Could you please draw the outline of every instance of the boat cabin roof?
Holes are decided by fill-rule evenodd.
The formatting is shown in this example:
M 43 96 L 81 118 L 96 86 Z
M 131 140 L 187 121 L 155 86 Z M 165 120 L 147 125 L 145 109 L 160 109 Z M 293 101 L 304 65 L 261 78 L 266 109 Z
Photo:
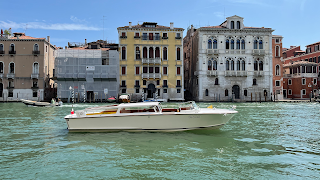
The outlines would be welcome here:
M 138 103 L 127 103 L 119 104 L 118 107 L 134 107 L 149 106 L 157 106 L 161 103 L 157 102 L 140 102 Z

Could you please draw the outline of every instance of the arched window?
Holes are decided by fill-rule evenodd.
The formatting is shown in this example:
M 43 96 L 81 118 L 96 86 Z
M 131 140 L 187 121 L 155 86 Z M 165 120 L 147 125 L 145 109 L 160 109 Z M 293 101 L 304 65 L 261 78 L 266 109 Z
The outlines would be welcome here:
M 254 49 L 258 49 L 258 41 L 256 40 L 254 40 Z
M 212 70 L 212 61 L 210 59 L 208 62 L 208 70 Z
M 227 60 L 226 63 L 226 69 L 228 72 L 229 68 L 229 60 Z
M 208 89 L 206 89 L 205 92 L 205 96 L 208 96 Z
M 36 61 L 33 65 L 33 74 L 39 74 L 39 65 Z
M 15 45 L 13 44 L 10 45 L 10 50 L 11 52 L 15 51 Z
M 258 61 L 256 59 L 254 62 L 254 71 L 258 71 Z
M 4 66 L 3 62 L 0 62 L 0 73 L 4 73 Z
M 213 66 L 213 70 L 217 70 L 217 61 L 215 60 L 212 61 Z
M 234 21 L 231 21 L 231 29 L 234 29 Z
M 253 79 L 253 85 L 257 85 L 256 80 L 257 79 Z
M 234 49 L 234 40 L 231 40 L 231 49 Z
M 228 96 L 228 89 L 225 89 L 225 96 Z
M 237 70 L 238 71 L 240 71 L 240 60 L 237 60 L 237 66 L 236 64 Z
M 275 53 L 276 57 L 280 57 L 280 50 L 279 46 L 276 46 L 275 50 L 276 52 Z
M 263 71 L 263 61 L 259 61 L 259 71 Z
M 140 59 L 140 51 L 139 47 L 136 47 L 136 59 Z
M 15 66 L 13 62 L 9 63 L 9 73 L 13 73 L 14 75 L 15 71 Z
M 263 49 L 263 41 L 261 39 L 259 42 L 259 49 Z
M 39 47 L 38 44 L 34 44 L 34 51 L 39 51 Z
M 210 38 L 208 41 L 208 49 L 212 49 L 212 40 Z
M 215 85 L 219 85 L 219 81 L 218 78 L 215 78 Z
M 227 38 L 226 43 L 226 49 L 229 49 L 229 40 Z
M 217 40 L 213 40 L 213 49 L 217 49 Z
M 122 60 L 125 60 L 126 58 L 126 47 L 122 47 Z
M 238 38 L 236 45 L 236 49 L 240 49 L 240 40 Z
M 245 61 L 243 59 L 242 64 L 242 71 L 245 71 Z
M 234 62 L 235 61 L 231 60 L 231 70 L 234 70 Z
M 237 21 L 237 29 L 240 29 L 240 21 Z
M 245 40 L 242 40 L 241 43 L 241 49 L 245 49 Z
M 167 60 L 167 47 L 164 47 L 163 50 L 163 59 L 166 60 Z
M 280 66 L 278 65 L 276 65 L 276 69 L 275 72 L 276 70 L 275 74 L 277 75 L 280 75 Z
M 143 47 L 143 58 L 147 58 L 147 47 Z
M 177 60 L 180 60 L 180 48 L 178 46 L 177 51 Z
M 160 49 L 161 48 L 157 47 L 155 49 L 155 56 L 156 58 L 160 58 Z
M 3 50 L 4 52 L 4 48 L 3 44 L 0 44 L 0 55 Z
M 150 47 L 149 50 L 149 58 L 154 58 L 154 52 L 153 47 Z

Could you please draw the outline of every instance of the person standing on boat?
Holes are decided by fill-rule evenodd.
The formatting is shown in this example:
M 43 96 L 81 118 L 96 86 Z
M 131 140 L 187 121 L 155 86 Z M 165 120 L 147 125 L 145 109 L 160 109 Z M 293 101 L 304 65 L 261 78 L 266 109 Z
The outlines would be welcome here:
M 55 99 L 53 98 L 52 97 L 51 104 L 55 104 Z

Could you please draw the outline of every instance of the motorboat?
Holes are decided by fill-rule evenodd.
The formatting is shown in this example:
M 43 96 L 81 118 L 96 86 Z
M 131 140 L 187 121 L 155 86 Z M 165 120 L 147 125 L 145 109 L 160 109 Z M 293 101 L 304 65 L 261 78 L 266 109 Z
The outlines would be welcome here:
M 160 102 L 149 102 L 129 103 L 125 103 L 112 105 L 93 107 L 75 111 L 75 113 L 65 116 L 69 132 L 93 132 L 116 131 L 166 131 L 182 131 L 198 129 L 210 129 L 219 128 L 226 124 L 237 112 L 234 108 L 230 109 L 217 109 L 210 106 L 207 108 L 199 108 L 194 101 L 190 101 L 173 108 L 163 107 Z
M 113 96 L 112 96 L 108 98 L 107 101 L 107 102 L 112 103 L 116 102 L 116 98 Z
M 25 105 L 32 106 L 46 107 L 55 106 L 62 106 L 62 102 L 61 101 L 57 102 L 50 103 L 46 102 L 41 102 L 29 100 L 21 99 L 21 103 L 22 101 Z
M 123 94 L 118 97 L 120 98 L 118 98 L 120 103 L 130 103 L 130 95 L 128 94 Z

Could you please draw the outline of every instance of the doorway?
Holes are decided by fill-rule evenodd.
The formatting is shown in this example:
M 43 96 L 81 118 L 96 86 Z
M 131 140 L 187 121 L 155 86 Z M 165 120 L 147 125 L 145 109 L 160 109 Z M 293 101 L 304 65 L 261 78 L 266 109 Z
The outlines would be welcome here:
M 147 98 L 155 98 L 153 96 L 156 91 L 155 86 L 154 84 L 149 84 L 147 90 Z
M 235 96 L 235 99 L 240 99 L 240 87 L 238 85 L 234 85 L 232 88 L 232 92 Z
M 94 92 L 92 91 L 87 91 L 87 94 L 86 101 L 94 101 Z
M 0 97 L 3 97 L 3 85 L 4 84 L 0 83 Z
M 286 98 L 287 98 L 287 90 L 285 88 L 283 91 L 283 97 Z

